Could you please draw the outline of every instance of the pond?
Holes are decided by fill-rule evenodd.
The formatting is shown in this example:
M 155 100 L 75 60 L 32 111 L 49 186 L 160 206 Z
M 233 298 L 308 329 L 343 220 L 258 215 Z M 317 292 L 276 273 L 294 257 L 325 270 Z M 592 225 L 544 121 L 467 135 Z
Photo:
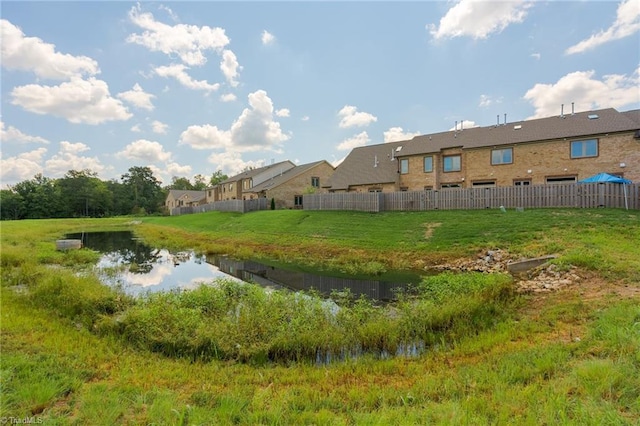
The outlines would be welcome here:
M 81 239 L 84 247 L 100 252 L 102 256 L 95 267 L 102 282 L 108 285 L 120 287 L 129 294 L 138 295 L 147 292 L 166 291 L 176 289 L 192 289 L 203 283 L 207 283 L 220 279 L 229 279 L 255 283 L 267 288 L 301 291 L 314 289 L 324 295 L 347 289 L 357 297 L 362 295 L 378 301 L 388 301 L 393 300 L 398 289 L 406 289 L 409 285 L 420 283 L 421 275 L 416 273 L 397 272 L 389 272 L 379 276 L 345 276 L 339 273 L 315 270 L 302 270 L 298 265 L 288 264 L 270 264 L 252 259 L 244 260 L 236 259 L 226 256 L 207 256 L 188 251 L 172 252 L 163 248 L 151 247 L 136 237 L 129 231 L 113 231 L 67 234 L 66 239 Z

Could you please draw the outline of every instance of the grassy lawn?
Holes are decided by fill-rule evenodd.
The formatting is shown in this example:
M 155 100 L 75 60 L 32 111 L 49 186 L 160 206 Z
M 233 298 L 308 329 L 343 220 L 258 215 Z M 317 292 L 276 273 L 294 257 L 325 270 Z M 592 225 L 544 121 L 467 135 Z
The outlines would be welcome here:
M 543 209 L 504 213 L 493 211 L 382 213 L 271 211 L 243 215 L 217 212 L 171 217 L 1 222 L 1 419 L 33 418 L 46 424 L 184 424 L 324 424 L 328 425 L 447 424 L 516 424 L 635 425 L 640 419 L 640 213 L 621 210 Z M 299 262 L 335 268 L 365 270 L 373 261 L 388 268 L 426 266 L 445 260 L 469 257 L 486 248 L 500 248 L 525 257 L 558 253 L 558 265 L 577 265 L 587 280 L 554 293 L 523 295 L 512 292 L 513 281 L 508 275 L 452 274 L 429 278 L 412 294 L 384 309 L 362 300 L 341 300 L 339 314 L 328 315 L 322 300 L 281 294 L 266 295 L 256 287 L 224 285 L 200 291 L 134 300 L 101 285 L 90 271 L 98 255 L 88 250 L 56 252 L 54 241 L 69 232 L 130 229 L 154 245 Z M 317 348 L 331 348 L 336 356 L 342 346 L 356 344 L 364 351 L 359 356 L 329 363 L 316 363 Z M 411 341 L 423 343 L 427 350 L 417 357 L 380 357 L 379 349 L 389 350 Z

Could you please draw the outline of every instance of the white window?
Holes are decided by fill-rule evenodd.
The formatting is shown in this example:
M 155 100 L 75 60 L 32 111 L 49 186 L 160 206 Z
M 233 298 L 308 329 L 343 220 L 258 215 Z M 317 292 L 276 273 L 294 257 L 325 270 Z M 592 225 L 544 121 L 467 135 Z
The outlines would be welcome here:
M 423 161 L 424 163 L 424 172 L 428 173 L 429 172 L 433 172 L 433 156 L 426 156 Z
M 598 139 L 589 139 L 591 140 L 575 141 L 571 141 L 571 158 L 574 159 L 579 158 L 598 157 Z
M 509 164 L 513 163 L 513 148 L 506 148 L 504 149 L 496 149 L 492 150 L 491 157 L 491 164 L 494 165 Z
M 407 174 L 409 171 L 409 164 L 408 159 L 401 159 L 400 162 L 400 170 L 401 174 Z
M 461 156 L 459 155 L 453 155 L 449 156 L 445 156 L 443 159 L 443 168 L 444 172 L 453 172 L 460 171 L 461 169 Z

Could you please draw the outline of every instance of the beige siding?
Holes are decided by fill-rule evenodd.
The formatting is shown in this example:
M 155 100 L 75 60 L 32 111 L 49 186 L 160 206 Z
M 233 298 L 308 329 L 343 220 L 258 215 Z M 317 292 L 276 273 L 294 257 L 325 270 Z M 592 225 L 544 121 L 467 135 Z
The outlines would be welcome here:
M 640 140 L 634 138 L 634 133 L 627 132 L 617 134 L 529 143 L 466 150 L 458 148 L 447 149 L 435 154 L 422 154 L 409 157 L 409 173 L 400 175 L 400 188 L 411 190 L 420 190 L 430 187 L 436 189 L 446 184 L 461 183 L 463 187 L 472 187 L 474 182 L 495 182 L 495 186 L 512 186 L 515 180 L 530 180 L 532 185 L 545 184 L 548 177 L 574 176 L 580 180 L 601 172 L 621 174 L 626 178 L 636 182 L 640 182 Z M 570 151 L 571 141 L 593 139 L 598 139 L 598 157 L 572 159 Z M 491 165 L 492 150 L 506 148 L 513 148 L 512 164 Z M 461 154 L 461 172 L 445 172 L 443 170 L 443 156 Z M 424 156 L 433 155 L 433 173 L 424 173 Z
M 295 196 L 301 196 L 312 191 L 316 193 L 326 192 L 321 186 L 326 183 L 333 172 L 333 167 L 325 161 L 316 166 L 272 189 L 266 190 L 266 196 L 268 199 L 275 198 L 277 208 L 294 208 Z M 318 177 L 320 187 L 312 188 L 312 177 Z

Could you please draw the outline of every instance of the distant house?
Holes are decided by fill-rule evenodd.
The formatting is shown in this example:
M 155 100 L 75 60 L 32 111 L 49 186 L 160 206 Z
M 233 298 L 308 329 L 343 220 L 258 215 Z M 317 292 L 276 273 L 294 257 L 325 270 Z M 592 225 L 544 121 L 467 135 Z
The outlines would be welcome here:
M 323 192 L 321 185 L 329 179 L 335 169 L 325 160 L 315 162 L 301 165 L 287 170 L 281 174 L 275 176 L 270 179 L 243 191 L 243 197 L 248 198 L 265 198 L 274 199 L 277 208 L 301 208 L 303 195 L 305 194 Z
M 165 201 L 165 207 L 169 210 L 178 207 L 191 207 L 201 205 L 206 203 L 206 196 L 205 191 L 181 190 L 175 190 L 171 189 Z
M 349 154 L 336 168 L 333 174 L 325 185 L 324 189 L 330 192 L 391 192 L 399 190 L 399 165 L 395 156 L 396 152 L 405 142 L 392 142 L 390 143 L 380 144 L 355 148 Z
M 627 178 L 635 182 L 640 181 L 640 110 L 622 112 L 610 108 L 594 111 L 565 114 L 553 117 L 454 130 L 418 136 L 410 140 L 355 148 L 336 169 L 326 186 L 328 192 L 348 192 L 422 190 L 462 187 L 510 186 L 575 182 L 601 172 L 606 172 Z
M 251 169 L 231 177 L 220 183 L 206 190 L 206 202 L 209 203 L 217 201 L 249 199 L 256 196 L 253 194 L 244 193 L 255 186 L 284 173 L 290 169 L 294 168 L 295 164 L 288 160 L 259 168 Z

